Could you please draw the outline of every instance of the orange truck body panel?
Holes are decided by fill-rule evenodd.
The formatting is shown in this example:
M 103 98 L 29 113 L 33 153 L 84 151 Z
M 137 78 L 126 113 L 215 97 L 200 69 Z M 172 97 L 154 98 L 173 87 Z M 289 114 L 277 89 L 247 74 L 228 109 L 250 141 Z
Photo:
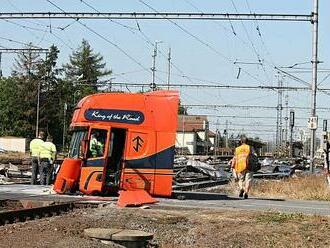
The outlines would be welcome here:
M 70 191 L 70 189 L 74 188 L 79 181 L 81 166 L 81 159 L 72 159 L 66 158 L 63 162 L 60 170 L 57 176 L 57 178 L 54 184 L 54 188 L 56 192 L 61 193 L 65 193 L 69 191 Z
M 110 159 L 108 155 L 111 145 L 111 130 L 116 129 L 120 129 L 125 131 L 125 143 L 123 148 L 123 152 L 119 169 L 120 179 L 117 183 L 117 190 L 146 190 L 150 195 L 167 196 L 172 194 L 173 165 L 174 157 L 174 148 L 176 136 L 179 95 L 177 91 L 156 91 L 147 93 L 104 93 L 87 96 L 79 102 L 73 116 L 71 126 L 72 129 L 86 127 L 89 131 L 88 137 L 90 137 L 90 129 L 97 128 L 108 130 L 107 138 L 105 143 L 106 151 L 103 158 L 94 160 L 90 158 L 87 162 L 81 158 L 81 165 L 79 169 L 79 190 L 86 194 L 96 194 L 104 192 L 107 187 L 105 180 Z M 61 183 L 57 183 L 57 181 L 63 180 L 63 176 L 70 177 L 63 174 L 62 169 L 70 174 L 70 169 L 63 167 L 68 167 L 70 163 L 63 163 L 58 176 L 56 180 L 54 189 L 60 193 Z M 115 146 L 111 149 L 117 149 Z

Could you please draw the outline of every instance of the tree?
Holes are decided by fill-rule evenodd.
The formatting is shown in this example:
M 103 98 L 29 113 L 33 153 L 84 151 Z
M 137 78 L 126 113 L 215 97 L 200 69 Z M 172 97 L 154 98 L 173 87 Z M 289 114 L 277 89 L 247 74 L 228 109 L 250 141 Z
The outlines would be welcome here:
M 16 83 L 15 78 L 9 77 L 11 78 L 1 78 L 0 83 L 0 118 L 1 122 L 0 127 L 0 136 L 7 135 L 15 135 L 17 136 L 24 135 L 23 131 L 17 124 L 20 120 L 22 116 L 22 109 L 18 106 L 19 100 L 17 97 L 18 88 Z M 26 123 L 22 123 L 26 120 L 21 120 L 21 126 L 26 126 Z
M 19 53 L 15 61 L 11 78 L 0 78 L 0 135 L 10 135 L 21 136 L 31 138 L 35 137 L 37 114 L 37 100 L 39 91 L 39 129 L 45 131 L 53 136 L 55 143 L 62 144 L 62 136 L 64 121 L 64 106 L 67 106 L 65 123 L 69 125 L 75 106 L 79 99 L 88 94 L 94 93 L 98 90 L 97 83 L 100 78 L 111 73 L 111 71 L 105 69 L 105 64 L 102 56 L 98 53 L 94 53 L 87 41 L 83 40 L 82 44 L 70 57 L 70 62 L 63 67 L 58 67 L 57 62 L 60 50 L 54 45 L 49 48 L 46 58 L 42 58 L 39 53 L 31 50 L 27 52 Z M 86 84 L 77 84 L 77 78 Z M 27 48 L 33 48 L 33 44 L 29 44 Z
M 40 95 L 39 107 L 39 129 L 47 132 L 53 135 L 58 133 L 58 125 L 61 121 L 61 115 L 60 106 L 62 97 L 62 93 L 59 89 L 62 81 L 59 77 L 60 71 L 56 67 L 59 50 L 56 46 L 51 46 L 46 58 L 42 60 L 41 55 L 33 51 L 23 52 L 18 55 L 15 61 L 12 77 L 8 78 L 3 78 L 0 82 L 0 112 L 1 124 L 0 133 L 3 135 L 11 135 L 27 137 L 31 138 L 35 136 L 37 116 L 37 110 L 38 90 Z M 67 97 L 73 94 L 70 92 L 66 92 Z M 56 137 L 54 141 L 59 141 Z M 33 46 L 31 43 L 28 48 Z
M 70 57 L 70 62 L 64 66 L 67 81 L 71 81 L 75 86 L 77 91 L 80 90 L 79 96 L 82 97 L 88 94 L 95 93 L 97 90 L 97 83 L 100 78 L 111 74 L 111 70 L 106 69 L 106 63 L 102 61 L 104 60 L 100 53 L 94 53 L 94 52 L 90 45 L 86 40 L 82 40 L 81 46 L 75 51 L 74 51 Z M 85 87 L 81 87 L 82 83 Z
M 38 84 L 40 83 L 40 79 L 38 73 L 39 64 L 43 62 L 40 53 L 29 49 L 34 47 L 31 42 L 25 48 L 28 50 L 18 54 L 13 67 L 12 77 L 3 80 L 3 87 L 10 92 L 4 93 L 3 97 L 5 97 L 9 105 L 9 111 L 13 112 L 13 117 L 11 121 L 11 125 L 6 127 L 6 133 L 18 136 L 30 137 L 31 138 L 35 136 L 36 113 L 37 100 Z M 11 86 L 11 89 L 6 88 Z
M 27 51 L 29 52 L 22 52 L 18 54 L 17 58 L 15 58 L 15 62 L 12 73 L 13 76 L 32 76 L 36 74 L 38 70 L 38 65 L 42 60 L 40 56 L 40 53 L 32 50 Z M 31 49 L 36 47 L 31 43 L 29 43 L 25 48 L 26 50 Z
M 41 62 L 38 66 L 38 71 L 37 75 L 40 80 L 41 89 L 40 87 L 40 119 L 39 123 L 40 127 L 44 129 L 47 133 L 53 136 L 55 143 L 61 143 L 62 139 L 63 107 L 65 103 L 67 98 L 72 95 L 72 86 L 65 89 L 63 87 L 63 81 L 60 77 L 61 73 L 63 69 L 57 67 L 57 63 L 58 57 L 60 51 L 56 46 L 52 45 L 49 49 L 46 59 Z

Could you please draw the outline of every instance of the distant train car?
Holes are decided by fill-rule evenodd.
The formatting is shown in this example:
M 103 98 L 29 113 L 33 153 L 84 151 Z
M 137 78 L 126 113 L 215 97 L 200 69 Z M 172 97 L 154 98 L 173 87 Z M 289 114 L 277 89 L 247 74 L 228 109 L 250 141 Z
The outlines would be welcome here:
M 163 196 L 170 196 L 172 192 L 172 184 L 175 140 L 176 136 L 179 95 L 177 91 L 156 91 L 147 93 L 104 93 L 91 95 L 84 98 L 79 102 L 75 110 L 71 124 L 72 138 L 69 151 L 69 155 L 62 164 L 54 185 L 54 190 L 60 194 L 79 189 L 83 194 L 106 194 L 120 190 L 134 190 L 143 189 L 152 195 Z

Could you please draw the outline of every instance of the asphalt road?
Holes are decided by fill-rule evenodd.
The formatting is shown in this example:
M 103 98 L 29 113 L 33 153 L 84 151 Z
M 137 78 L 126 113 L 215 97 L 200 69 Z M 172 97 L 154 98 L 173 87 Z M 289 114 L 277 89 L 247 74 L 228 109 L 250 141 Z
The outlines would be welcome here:
M 212 193 L 190 192 L 175 192 L 176 197 L 181 198 L 179 199 L 185 198 L 184 200 L 174 199 L 160 199 L 159 206 L 167 206 L 195 208 L 222 209 L 250 210 L 265 211 L 275 211 L 289 213 L 301 213 L 305 214 L 328 215 L 330 216 L 330 202 L 322 201 L 314 201 L 292 200 L 277 199 L 265 198 L 251 197 L 248 199 L 239 199 L 238 197 Z
M 290 213 L 297 213 L 323 215 L 330 215 L 330 202 L 322 201 L 311 201 L 291 200 L 275 199 L 252 197 L 246 200 L 233 196 L 229 196 L 221 194 L 212 193 L 190 192 L 185 192 L 175 191 L 173 199 L 162 198 L 158 198 L 159 202 L 158 207 L 173 207 L 194 208 L 217 209 L 249 210 L 262 211 L 274 211 Z M 116 197 L 105 198 L 99 197 L 66 196 L 60 196 L 54 193 L 49 186 L 25 185 L 13 184 L 15 185 L 0 185 L 0 200 L 4 200 L 9 199 L 16 200 L 25 198 L 45 200 L 46 198 L 55 201 L 57 200 L 62 201 L 89 200 L 93 201 L 112 202 L 117 201 Z

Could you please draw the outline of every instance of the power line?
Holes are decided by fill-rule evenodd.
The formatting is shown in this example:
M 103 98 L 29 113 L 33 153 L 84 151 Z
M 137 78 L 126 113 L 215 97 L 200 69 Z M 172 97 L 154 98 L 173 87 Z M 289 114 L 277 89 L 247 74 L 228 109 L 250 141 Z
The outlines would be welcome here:
M 255 46 L 254 43 L 251 38 L 249 32 L 248 32 L 246 27 L 242 20 L 240 21 L 242 25 L 246 35 L 251 45 L 252 49 L 256 56 L 258 61 L 262 67 L 263 71 L 270 82 L 270 79 L 268 73 L 267 73 L 263 64 L 263 62 L 264 60 L 262 59 Z M 231 2 L 236 12 L 237 14 L 238 12 L 238 10 L 234 1 L 235 0 L 231 0 Z
M 41 29 L 39 28 L 35 28 L 24 25 L 22 25 L 22 24 L 7 20 L 3 20 L 6 21 L 8 23 L 10 23 L 24 29 L 30 33 L 33 36 L 38 39 L 43 40 L 46 33 L 46 32 L 49 33 L 46 30 L 46 29 L 48 30 L 47 26 L 45 30 Z M 51 32 L 52 35 L 59 40 L 66 46 L 72 50 L 74 49 L 68 45 L 63 39 L 56 35 L 55 34 L 54 32 Z M 33 31 L 43 32 L 43 37 L 40 37 L 32 32 Z
M 207 42 L 203 40 L 196 35 L 191 32 L 185 28 L 178 24 L 174 21 L 166 16 L 163 16 L 163 18 L 167 20 L 177 27 L 182 31 L 200 43 L 205 46 L 219 56 L 223 58 L 223 59 L 231 64 L 236 67 L 239 71 L 239 75 L 241 71 L 243 72 L 250 77 L 263 84 L 258 78 L 247 71 L 238 66 L 233 63 L 234 61 L 226 56 L 211 45 Z M 154 8 L 150 5 L 146 3 L 142 0 L 137 0 L 141 3 L 146 6 L 153 11 L 158 14 L 162 14 L 159 12 Z M 199 15 L 203 15 L 205 14 L 201 14 Z
M 310 90 L 310 88 L 308 87 L 303 87 L 283 86 L 271 86 L 255 85 L 255 86 L 237 85 L 228 84 L 228 85 L 223 84 L 219 85 L 205 84 L 172 84 L 171 83 L 170 88 L 214 88 L 238 90 L 278 90 L 299 91 L 303 91 Z M 150 86 L 150 84 L 148 83 L 141 83 L 115 82 L 111 82 L 112 86 L 122 86 L 137 87 L 141 87 Z M 108 84 L 110 80 L 102 80 L 98 82 L 100 86 L 104 86 Z M 168 87 L 167 83 L 156 84 L 160 88 L 164 88 Z M 323 92 L 330 91 L 330 88 L 320 88 Z M 126 74 L 133 73 L 141 71 L 146 71 L 144 70 L 141 70 L 137 71 L 131 71 L 133 72 L 122 73 L 122 74 Z M 113 74 L 116 75 L 121 75 L 121 72 L 117 74 Z
M 172 88 L 205 88 L 222 89 L 251 90 L 276 90 L 280 89 L 285 90 L 299 91 L 301 90 L 305 91 L 310 89 L 307 87 L 293 87 L 285 86 L 281 87 L 277 86 L 269 86 L 257 85 L 253 86 L 241 85 L 237 85 L 227 84 L 229 85 L 222 84 L 218 84 L 214 85 L 210 84 L 203 84 L 201 81 L 201 84 L 172 84 L 168 87 Z M 143 83 L 135 83 L 117 82 L 113 82 L 111 83 L 114 87 L 115 85 L 120 86 L 126 86 L 135 87 L 148 86 L 151 84 Z M 157 84 L 157 86 L 161 88 L 163 87 L 167 87 L 169 86 L 166 84 Z M 106 83 L 108 81 L 102 81 L 102 83 Z
M 37 53 L 49 53 L 49 50 L 48 49 L 36 48 L 1 48 L 0 51 L 2 53 L 20 53 L 24 52 Z
M 1 40 L 6 40 L 6 41 L 22 45 L 31 47 L 32 48 L 42 49 L 41 47 L 37 46 L 34 45 L 30 43 L 26 43 L 21 41 L 14 40 L 9 38 L 4 37 L 0 37 Z
M 267 47 L 262 35 L 260 28 L 260 24 L 259 24 L 258 20 L 255 19 L 254 21 L 255 23 L 257 32 L 262 44 L 264 46 L 265 50 L 268 55 L 270 59 L 271 64 L 275 67 L 275 63 L 274 62 L 271 54 L 268 48 Z M 252 11 L 248 0 L 246 0 L 246 4 L 248 8 L 250 14 L 252 14 Z
M 110 44 L 116 48 L 131 60 L 143 69 L 148 70 L 148 68 L 143 65 L 138 60 L 131 56 L 131 55 L 118 45 L 107 38 L 101 34 L 97 32 L 93 29 L 88 26 L 84 23 L 79 20 L 80 18 L 76 20 L 78 23 L 94 34 L 103 40 Z M 45 0 L 55 7 L 61 11 L 62 11 L 65 16 L 70 17 L 73 19 L 76 19 L 75 17 L 68 13 L 67 13 L 61 8 L 55 4 L 51 1 L 49 0 Z
M 136 28 L 134 28 L 123 24 L 117 21 L 115 21 L 109 18 L 106 19 L 109 20 L 111 22 L 116 24 L 129 30 L 134 33 L 134 31 L 139 30 Z M 99 11 L 90 4 L 83 0 L 77 0 L 79 1 L 95 11 L 100 14 L 102 13 Z
M 271 106 L 253 105 L 239 105 L 213 104 L 203 104 L 205 105 L 197 104 L 188 104 L 184 105 L 181 105 L 188 108 L 204 108 L 208 109 L 211 108 L 215 109 L 220 108 L 229 108 L 248 109 L 253 109 L 251 108 L 259 109 L 263 109 L 267 110 L 271 109 L 276 110 L 279 108 L 275 106 Z M 311 109 L 307 107 L 295 106 L 290 106 L 288 107 L 282 107 L 283 109 L 286 108 L 298 110 L 307 110 Z M 330 107 L 318 107 L 319 110 L 330 110 Z
M 270 119 L 274 120 L 278 119 L 276 117 L 266 116 L 246 116 L 230 115 L 218 115 L 206 114 L 206 116 L 210 117 L 225 118 L 242 119 Z M 306 118 L 301 118 L 295 117 L 295 119 L 300 120 L 306 120 Z
M 137 37 L 139 37 L 147 44 L 149 48 L 154 48 L 154 45 L 150 38 L 143 32 L 139 24 L 136 19 L 138 28 L 136 29 L 120 23 L 111 19 L 107 18 L 107 20 L 108 20 L 123 27 L 127 29 L 132 33 L 136 35 L 137 35 L 137 32 L 134 32 L 137 31 L 141 35 Z M 83 0 L 78 0 L 81 2 L 98 13 L 101 14 L 101 12 L 93 6 L 85 1 Z M 171 61 L 171 65 L 177 70 L 184 75 L 183 71 L 176 65 Z M 166 56 L 159 48 L 159 55 L 160 53 L 163 57 L 167 57 Z M 158 77 L 157 77 L 158 79 L 160 78 Z M 163 79 L 162 81 L 164 81 Z
M 0 15 L 0 19 L 70 19 L 104 19 L 133 20 L 137 19 L 146 20 L 161 20 L 165 19 L 178 20 L 231 20 L 233 21 L 244 20 L 283 21 L 310 22 L 312 21 L 312 15 L 308 14 L 272 14 L 270 13 L 264 14 L 252 13 L 254 14 L 244 13 L 196 13 L 181 13 L 159 12 L 155 13 L 143 12 L 138 13 L 136 12 L 115 12 L 117 13 L 109 12 L 94 13 L 88 12 L 67 12 L 63 13 L 59 12 L 24 12 L 20 13 L 8 12 L 2 12 Z
M 141 33 L 142 37 L 147 44 L 149 44 L 149 46 L 153 48 L 154 44 L 153 43 L 148 36 L 144 33 L 140 27 L 139 23 L 137 22 L 139 32 Z M 187 76 L 178 66 L 171 61 L 170 62 L 171 66 L 172 66 L 183 75 L 181 75 L 183 78 L 187 78 L 193 84 L 192 77 Z M 89 4 L 86 4 L 85 1 L 81 0 L 81 2 L 85 3 L 87 6 L 91 8 L 98 13 L 102 13 L 96 9 L 96 8 Z M 159 51 L 159 52 L 162 56 L 167 58 L 165 54 L 161 51 Z M 135 32 L 131 32 L 134 33 L 135 35 Z M 110 20 L 109 18 L 108 20 Z

